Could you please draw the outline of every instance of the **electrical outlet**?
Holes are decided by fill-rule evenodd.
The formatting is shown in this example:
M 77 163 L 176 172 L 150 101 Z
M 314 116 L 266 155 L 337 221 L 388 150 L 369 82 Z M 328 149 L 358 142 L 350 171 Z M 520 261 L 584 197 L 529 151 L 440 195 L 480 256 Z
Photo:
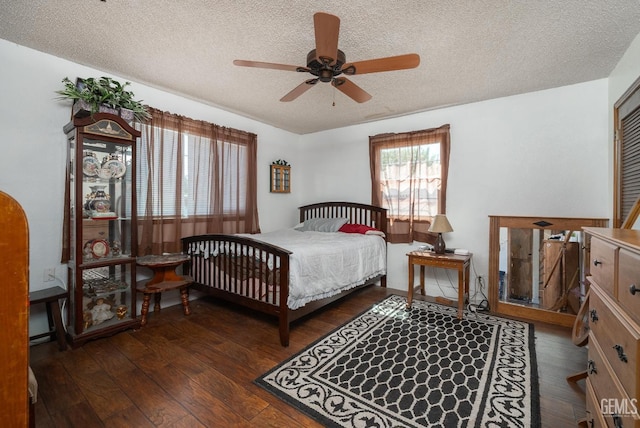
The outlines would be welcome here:
M 55 268 L 46 268 L 44 271 L 44 279 L 43 277 L 44 282 L 47 282 L 54 281 L 56 276 Z

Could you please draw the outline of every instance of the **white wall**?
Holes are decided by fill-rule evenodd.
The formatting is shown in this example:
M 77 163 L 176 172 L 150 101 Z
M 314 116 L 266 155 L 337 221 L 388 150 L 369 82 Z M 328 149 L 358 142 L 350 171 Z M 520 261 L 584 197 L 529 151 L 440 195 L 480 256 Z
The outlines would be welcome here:
M 366 203 L 370 202 L 371 192 L 368 153 L 368 136 L 380 133 L 419 130 L 451 124 L 451 147 L 449 186 L 447 192 L 447 215 L 455 231 L 444 236 L 448 247 L 469 249 L 473 254 L 473 275 L 487 276 L 489 215 L 563 216 L 610 218 L 610 202 L 607 130 L 607 81 L 604 79 L 571 86 L 442 109 L 303 136 L 301 140 L 307 161 L 304 165 L 304 186 L 308 200 L 348 199 Z M 389 245 L 389 287 L 407 289 L 406 252 L 421 243 Z M 438 271 L 436 277 L 428 280 L 429 293 L 455 298 L 456 292 L 451 283 L 457 284 L 455 273 Z
M 62 128 L 70 119 L 71 102 L 57 101 L 55 91 L 63 88 L 62 78 L 111 76 L 123 82 L 127 81 L 111 73 L 93 69 L 5 41 L 0 39 L 0 81 L 4 82 L 0 99 L 0 189 L 15 198 L 25 210 L 29 225 L 30 247 L 30 290 L 34 291 L 64 283 L 67 279 L 66 265 L 60 265 L 61 236 L 64 190 L 64 167 L 66 160 L 66 141 Z M 297 220 L 298 194 L 285 195 L 269 193 L 269 166 L 275 159 L 285 159 L 295 166 L 301 162 L 297 135 L 215 108 L 133 82 L 131 89 L 137 98 L 154 107 L 198 119 L 255 133 L 258 137 L 258 164 L 260 168 L 258 201 L 260 220 L 263 231 L 292 226 Z M 46 331 L 45 321 L 39 315 L 43 308 L 33 307 L 32 314 L 31 335 Z M 58 281 L 44 283 L 44 271 L 48 268 L 55 268 Z
M 609 88 L 609 113 L 613 114 L 613 105 L 624 93 L 640 76 L 640 34 L 638 34 L 627 50 L 624 55 L 610 75 L 608 80 Z

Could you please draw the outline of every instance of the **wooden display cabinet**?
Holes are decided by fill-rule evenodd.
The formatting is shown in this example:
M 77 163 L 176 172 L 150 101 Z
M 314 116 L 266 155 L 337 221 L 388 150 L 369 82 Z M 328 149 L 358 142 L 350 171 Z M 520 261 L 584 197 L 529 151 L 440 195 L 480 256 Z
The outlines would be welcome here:
M 273 193 L 290 193 L 291 189 L 291 167 L 287 165 L 272 164 L 270 167 L 270 191 Z
M 140 133 L 118 116 L 105 113 L 96 113 L 89 117 L 75 118 L 64 127 L 68 146 L 67 193 L 65 222 L 69 252 L 68 266 L 70 303 L 68 308 L 69 322 L 67 337 L 72 346 L 78 346 L 89 340 L 113 334 L 126 329 L 140 327 L 140 322 L 136 313 L 136 294 L 135 290 L 137 246 L 136 223 L 135 146 Z

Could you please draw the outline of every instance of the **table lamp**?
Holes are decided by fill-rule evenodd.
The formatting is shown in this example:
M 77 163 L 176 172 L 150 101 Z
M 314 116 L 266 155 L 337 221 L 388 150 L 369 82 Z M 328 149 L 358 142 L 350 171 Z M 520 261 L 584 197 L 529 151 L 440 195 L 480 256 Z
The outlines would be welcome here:
M 434 252 L 437 254 L 444 254 L 446 248 L 442 233 L 448 232 L 452 232 L 453 230 L 445 214 L 436 214 L 430 226 L 429 231 L 430 232 L 438 233 L 438 237 L 436 242 L 434 246 Z

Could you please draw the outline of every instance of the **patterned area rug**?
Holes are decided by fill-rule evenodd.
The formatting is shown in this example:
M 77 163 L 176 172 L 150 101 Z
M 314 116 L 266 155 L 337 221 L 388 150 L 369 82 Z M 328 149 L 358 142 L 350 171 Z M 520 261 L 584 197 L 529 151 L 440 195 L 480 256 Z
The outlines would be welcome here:
M 343 427 L 540 427 L 540 417 L 537 368 L 534 346 L 533 325 L 484 314 L 465 314 L 464 320 L 457 320 L 455 308 L 414 300 L 411 310 L 405 310 L 406 298 L 394 294 L 258 378 L 256 383 L 326 426 Z

